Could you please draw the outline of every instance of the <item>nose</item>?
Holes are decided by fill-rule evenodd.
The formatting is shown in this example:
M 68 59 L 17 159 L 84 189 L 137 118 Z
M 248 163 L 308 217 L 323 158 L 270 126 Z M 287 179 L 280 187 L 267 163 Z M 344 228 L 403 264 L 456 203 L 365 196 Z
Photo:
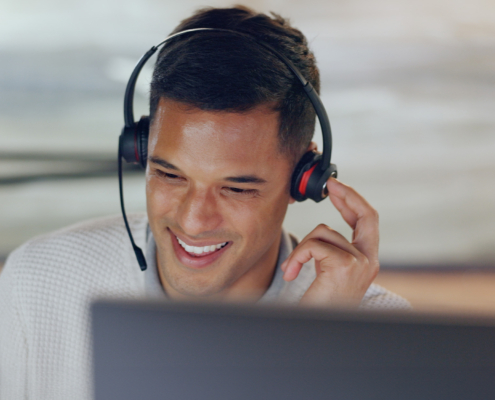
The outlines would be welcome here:
M 177 222 L 183 229 L 185 234 L 194 237 L 209 232 L 214 231 L 219 228 L 222 222 L 222 216 L 221 216 L 215 195 L 206 189 L 191 188 L 184 197 L 178 209 L 177 218 Z

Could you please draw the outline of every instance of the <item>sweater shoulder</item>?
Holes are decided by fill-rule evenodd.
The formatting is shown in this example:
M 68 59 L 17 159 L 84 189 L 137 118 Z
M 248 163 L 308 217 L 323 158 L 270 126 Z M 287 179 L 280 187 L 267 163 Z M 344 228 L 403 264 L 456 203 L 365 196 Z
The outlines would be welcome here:
M 9 256 L 4 268 L 19 280 L 26 284 L 31 283 L 37 286 L 51 286 L 59 284 L 66 286 L 70 280 L 72 287 L 79 282 L 81 286 L 90 286 L 97 287 L 105 282 L 116 282 L 123 279 L 128 281 L 129 277 L 126 271 L 133 271 L 134 262 L 132 249 L 121 215 L 84 221 L 56 231 L 33 238 L 17 249 Z M 143 214 L 129 215 L 129 223 L 137 244 L 143 246 L 146 237 L 147 217 Z
M 75 252 L 80 252 L 88 257 L 102 249 L 106 249 L 106 253 L 113 247 L 118 247 L 122 245 L 127 235 L 124 223 L 121 216 L 111 216 L 108 217 L 86 220 L 52 232 L 38 236 L 28 241 L 13 252 L 9 259 L 14 258 L 34 256 L 39 260 L 47 257 L 56 259 L 64 256 L 71 255 L 73 256 Z M 147 224 L 147 220 L 145 214 L 134 214 L 129 217 L 129 223 L 135 239 L 142 245 L 145 239 L 145 233 Z
M 102 297 L 136 298 L 142 294 L 144 289 L 143 276 L 136 261 L 121 216 L 86 221 L 32 239 L 13 252 L 8 258 L 0 277 L 0 360 L 0 398 L 4 395 L 9 398 L 39 398 L 39 392 L 51 393 L 42 398 L 74 398 L 74 395 L 90 398 L 91 377 L 90 304 L 95 298 Z M 131 215 L 129 219 L 132 231 L 138 244 L 142 244 L 146 235 L 147 221 L 145 215 Z M 22 389 L 27 393 L 16 393 Z
M 74 242 L 74 245 L 83 246 L 89 241 L 95 238 L 106 239 L 116 236 L 121 237 L 127 235 L 124 223 L 121 215 L 98 218 L 82 221 L 52 232 L 38 236 L 25 243 L 24 247 L 31 248 L 39 246 L 45 246 L 60 240 L 69 240 L 75 238 L 79 239 Z M 145 214 L 131 214 L 128 218 L 131 229 L 136 236 L 141 236 L 141 230 L 145 229 L 147 224 L 147 219 Z

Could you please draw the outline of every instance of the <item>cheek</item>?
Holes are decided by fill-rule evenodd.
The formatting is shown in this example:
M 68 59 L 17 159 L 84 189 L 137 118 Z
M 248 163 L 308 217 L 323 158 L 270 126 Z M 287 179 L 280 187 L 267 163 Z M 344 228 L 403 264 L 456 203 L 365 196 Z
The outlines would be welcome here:
M 168 213 L 173 207 L 173 202 L 174 196 L 171 196 L 170 191 L 165 190 L 163 186 L 158 182 L 158 178 L 152 175 L 146 175 L 146 195 L 147 211 L 149 216 L 150 224 L 156 219 Z
M 260 199 L 260 201 L 247 205 L 232 207 L 225 207 L 223 212 L 228 212 L 228 216 L 230 223 L 232 229 L 242 234 L 248 243 L 258 243 L 254 246 L 265 246 L 278 236 L 282 224 L 286 213 L 289 201 L 289 197 L 285 191 L 280 193 L 275 197 L 268 199 Z

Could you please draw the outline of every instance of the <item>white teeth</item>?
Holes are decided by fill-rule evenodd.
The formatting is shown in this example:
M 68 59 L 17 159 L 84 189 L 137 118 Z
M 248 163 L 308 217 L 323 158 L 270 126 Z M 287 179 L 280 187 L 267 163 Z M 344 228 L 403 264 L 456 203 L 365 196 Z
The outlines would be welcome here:
M 190 246 L 178 238 L 177 237 L 178 242 L 186 251 L 186 252 L 197 255 L 200 255 L 204 253 L 210 253 L 215 251 L 225 246 L 228 242 L 220 243 L 216 245 L 205 246 L 203 247 Z

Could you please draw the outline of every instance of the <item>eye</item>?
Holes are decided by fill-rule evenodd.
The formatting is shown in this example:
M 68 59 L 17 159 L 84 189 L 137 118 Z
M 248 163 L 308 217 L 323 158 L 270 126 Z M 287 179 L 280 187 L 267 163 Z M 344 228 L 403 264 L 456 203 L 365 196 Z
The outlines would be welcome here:
M 257 195 L 258 194 L 258 190 L 254 189 L 244 189 L 233 187 L 226 187 L 223 189 L 231 194 L 246 196 L 251 196 L 253 197 Z
M 226 188 L 229 190 L 236 193 L 242 193 L 246 191 L 243 189 L 231 187 L 230 188 Z
M 180 176 L 175 174 L 168 173 L 164 171 L 157 169 L 155 170 L 157 175 L 170 181 L 180 181 L 184 179 Z

